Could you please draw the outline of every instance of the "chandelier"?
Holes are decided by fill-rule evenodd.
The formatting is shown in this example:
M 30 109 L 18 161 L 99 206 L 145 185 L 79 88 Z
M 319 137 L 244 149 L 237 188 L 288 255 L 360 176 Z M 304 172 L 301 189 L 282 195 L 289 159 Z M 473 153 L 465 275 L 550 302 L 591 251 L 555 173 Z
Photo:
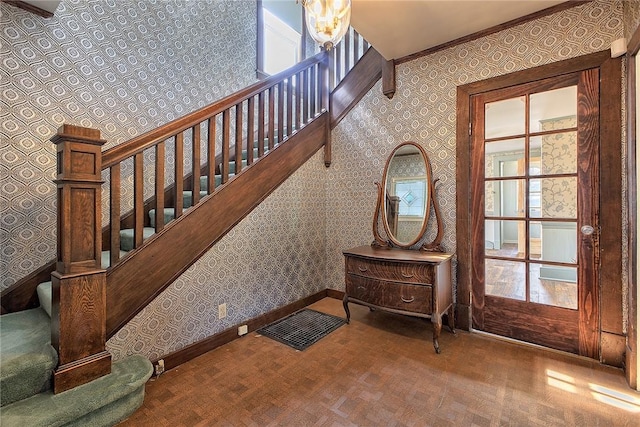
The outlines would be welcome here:
M 328 51 L 330 50 L 338 43 L 348 30 L 350 24 L 351 6 L 351 0 L 301 0 L 302 5 L 305 9 L 306 24 L 309 34 L 317 43 Z

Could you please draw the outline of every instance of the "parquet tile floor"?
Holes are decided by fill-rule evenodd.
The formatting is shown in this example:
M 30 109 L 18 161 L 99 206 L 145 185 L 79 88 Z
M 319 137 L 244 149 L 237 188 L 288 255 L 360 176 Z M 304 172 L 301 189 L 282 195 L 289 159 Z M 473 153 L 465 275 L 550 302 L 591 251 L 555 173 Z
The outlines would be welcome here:
M 463 426 L 640 426 L 640 394 L 627 387 L 622 371 L 582 358 L 496 339 L 488 336 L 460 331 L 454 336 L 444 327 L 440 339 L 441 355 L 435 354 L 431 340 L 432 325 L 426 320 L 390 314 L 351 304 L 351 324 L 343 326 L 301 353 L 271 339 L 251 333 L 165 373 L 147 384 L 145 401 L 142 407 L 120 426 Z M 341 301 L 326 298 L 309 307 L 332 314 L 344 316 Z

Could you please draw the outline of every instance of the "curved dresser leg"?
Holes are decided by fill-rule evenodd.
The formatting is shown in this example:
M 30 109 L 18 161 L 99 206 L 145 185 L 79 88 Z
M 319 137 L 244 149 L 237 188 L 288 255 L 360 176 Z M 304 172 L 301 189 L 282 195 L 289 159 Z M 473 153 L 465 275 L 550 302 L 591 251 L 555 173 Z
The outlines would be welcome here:
M 346 323 L 349 324 L 350 322 L 350 312 L 348 306 L 348 297 L 346 293 L 343 299 L 343 305 L 346 315 Z
M 453 304 L 452 304 L 447 313 L 448 326 L 450 330 L 454 336 L 456 334 L 455 329 L 455 325 L 454 308 Z
M 433 327 L 433 343 L 435 350 L 437 354 L 440 354 L 440 350 L 438 340 L 442 327 L 442 320 L 440 316 L 433 315 L 432 319 Z

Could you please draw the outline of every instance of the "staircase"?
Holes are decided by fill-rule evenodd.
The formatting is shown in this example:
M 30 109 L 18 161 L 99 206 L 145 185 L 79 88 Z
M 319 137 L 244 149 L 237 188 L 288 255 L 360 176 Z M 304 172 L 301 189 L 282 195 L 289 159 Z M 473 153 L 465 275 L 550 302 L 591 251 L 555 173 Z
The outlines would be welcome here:
M 340 71 L 330 76 L 333 59 L 325 52 L 173 122 L 101 153 L 100 131 L 64 125 L 52 140 L 58 147 L 58 259 L 2 292 L 2 313 L 0 317 L 0 361 L 1 425 L 112 425 L 129 416 L 143 401 L 145 383 L 153 373 L 152 363 L 138 355 L 112 363 L 104 343 L 179 276 L 323 146 L 327 167 L 331 162 L 330 130 L 381 76 L 382 58 L 376 51 L 370 48 L 356 65 L 366 73 Z M 102 171 L 108 171 L 108 225 L 101 227 Z M 334 91 L 338 96 L 335 111 L 329 112 L 331 79 L 344 78 Z M 124 182 L 130 178 L 133 191 L 129 201 L 123 195 Z M 166 153 L 170 149 L 176 161 L 169 168 Z M 96 155 L 87 160 L 87 153 Z

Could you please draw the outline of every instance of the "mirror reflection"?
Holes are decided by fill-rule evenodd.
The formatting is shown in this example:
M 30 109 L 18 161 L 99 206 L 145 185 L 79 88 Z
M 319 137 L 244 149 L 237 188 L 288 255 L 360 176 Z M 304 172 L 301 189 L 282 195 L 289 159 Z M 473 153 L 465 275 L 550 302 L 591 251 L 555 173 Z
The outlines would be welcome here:
M 385 206 L 383 219 L 387 233 L 394 243 L 403 246 L 415 244 L 421 237 L 428 219 L 430 203 L 429 185 L 430 179 L 425 156 L 415 143 L 405 143 L 395 149 L 388 162 L 384 181 Z

